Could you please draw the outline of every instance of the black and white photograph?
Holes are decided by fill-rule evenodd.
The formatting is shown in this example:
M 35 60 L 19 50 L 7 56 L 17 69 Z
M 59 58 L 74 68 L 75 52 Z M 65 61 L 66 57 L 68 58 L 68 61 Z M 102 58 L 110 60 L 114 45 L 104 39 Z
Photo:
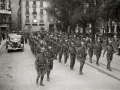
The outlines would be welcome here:
M 0 90 L 120 90 L 120 0 L 0 0 Z

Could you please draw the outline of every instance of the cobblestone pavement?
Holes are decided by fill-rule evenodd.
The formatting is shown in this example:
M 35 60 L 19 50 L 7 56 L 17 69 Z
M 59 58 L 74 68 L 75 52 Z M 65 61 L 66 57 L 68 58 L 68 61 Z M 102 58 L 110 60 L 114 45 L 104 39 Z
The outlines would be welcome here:
M 47 80 L 45 75 L 44 81 L 43 81 L 45 85 L 44 87 L 36 84 L 35 82 L 37 74 L 36 73 L 34 64 L 35 62 L 35 58 L 30 49 L 28 45 L 29 44 L 25 44 L 25 48 L 24 52 L 20 51 L 13 52 L 7 53 L 7 52 L 5 49 L 0 57 L 0 90 L 119 90 L 120 88 L 120 81 L 112 77 L 111 77 L 95 68 L 94 68 L 87 64 L 88 62 L 89 64 L 89 60 L 87 60 L 85 65 L 83 69 L 83 75 L 79 75 L 78 70 L 79 72 L 79 62 L 76 61 L 75 65 L 74 70 L 70 70 L 69 64 L 70 62 L 69 58 L 66 67 L 63 63 L 64 62 L 62 58 L 62 63 L 60 63 L 56 59 L 54 62 L 54 67 L 51 73 L 50 79 L 49 83 Z M 110 72 L 113 73 L 117 73 L 115 72 Z M 101 67 L 103 66 L 98 66 Z M 94 63 L 93 64 L 94 66 Z

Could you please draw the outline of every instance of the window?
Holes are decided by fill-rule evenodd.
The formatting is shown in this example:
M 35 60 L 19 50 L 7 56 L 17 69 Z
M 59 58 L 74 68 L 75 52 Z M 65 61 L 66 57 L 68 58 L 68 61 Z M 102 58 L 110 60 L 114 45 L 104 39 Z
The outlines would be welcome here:
M 44 23 L 44 20 L 40 20 L 40 23 Z
M 36 1 L 33 1 L 33 5 L 36 5 Z
M 29 20 L 29 16 L 26 16 L 26 20 Z
M 29 14 L 29 8 L 26 8 L 26 14 Z
M 4 9 L 5 11 L 5 4 L 1 4 L 1 9 L 3 10 Z
M 43 15 L 43 9 L 40 9 L 40 15 Z
M 26 23 L 30 23 L 30 21 L 28 20 L 26 20 Z
M 37 21 L 36 16 L 33 16 L 33 23 L 37 23 Z
M 2 20 L 2 22 L 6 22 L 6 17 L 3 17 Z
M 33 9 L 33 14 L 37 14 L 36 9 Z
M 40 7 L 43 7 L 43 1 L 40 2 Z
M 29 6 L 29 1 L 26 1 L 26 6 Z

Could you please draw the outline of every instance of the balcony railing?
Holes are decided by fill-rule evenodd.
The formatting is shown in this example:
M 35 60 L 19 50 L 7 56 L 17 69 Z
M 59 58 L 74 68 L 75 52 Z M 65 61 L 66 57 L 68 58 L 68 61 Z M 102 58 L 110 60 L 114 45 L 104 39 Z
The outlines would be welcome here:
M 11 11 L 5 10 L 0 10 L 0 13 L 3 14 L 11 14 Z
M 25 25 L 30 25 L 30 20 L 26 20 L 25 23 Z

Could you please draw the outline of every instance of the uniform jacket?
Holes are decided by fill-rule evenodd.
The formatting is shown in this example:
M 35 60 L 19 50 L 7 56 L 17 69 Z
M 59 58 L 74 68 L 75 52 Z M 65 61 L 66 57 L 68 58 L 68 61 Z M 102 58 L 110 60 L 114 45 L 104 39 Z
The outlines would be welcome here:
M 107 50 L 107 55 L 113 55 L 114 52 L 115 54 L 115 50 L 113 46 L 112 45 L 108 45 L 105 49 L 103 55 L 104 55 Z
M 79 47 L 77 53 L 77 59 L 82 61 L 86 60 L 87 52 L 87 51 L 86 47 Z

